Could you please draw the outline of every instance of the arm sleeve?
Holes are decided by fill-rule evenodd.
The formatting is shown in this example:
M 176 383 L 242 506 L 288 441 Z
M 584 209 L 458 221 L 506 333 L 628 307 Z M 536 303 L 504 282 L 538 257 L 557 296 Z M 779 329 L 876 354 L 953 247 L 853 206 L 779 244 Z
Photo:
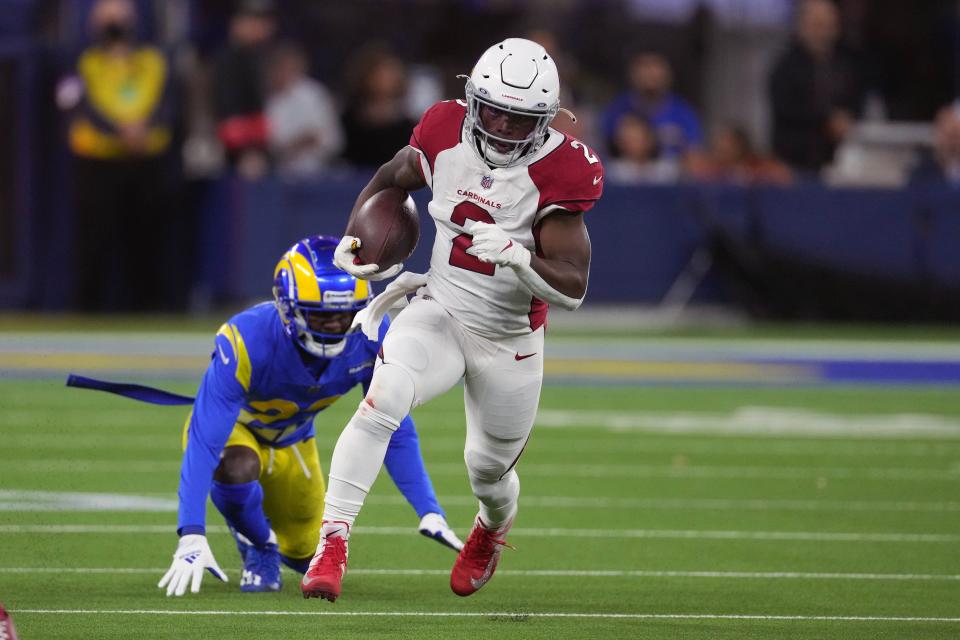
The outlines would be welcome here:
M 391 438 L 385 457 L 385 464 L 393 482 L 421 518 L 428 513 L 438 513 L 446 517 L 439 504 L 430 478 L 426 470 L 419 445 L 418 435 L 411 417 L 407 416 Z
M 236 375 L 237 364 L 229 342 L 224 335 L 217 335 L 216 352 L 200 386 L 188 429 L 186 448 L 183 456 L 178 493 L 179 504 L 178 517 L 178 535 L 204 534 L 207 497 L 210 492 L 214 472 L 219 462 L 219 457 L 237 421 L 243 405 L 244 389 Z M 225 364 L 221 354 L 230 354 Z

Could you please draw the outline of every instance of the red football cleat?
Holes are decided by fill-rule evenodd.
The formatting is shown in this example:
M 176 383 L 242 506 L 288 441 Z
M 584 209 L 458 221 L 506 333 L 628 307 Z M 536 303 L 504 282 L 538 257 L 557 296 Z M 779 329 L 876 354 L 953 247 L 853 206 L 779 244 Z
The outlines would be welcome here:
M 18 638 L 12 620 L 9 615 L 5 610 L 2 604 L 0 604 L 0 640 L 17 640 Z
M 495 572 L 503 546 L 512 548 L 503 540 L 513 521 L 498 529 L 487 529 L 478 516 L 474 527 L 456 560 L 451 573 L 451 588 L 456 595 L 463 596 L 471 595 L 487 583 Z
M 321 537 L 316 554 L 311 561 L 308 569 L 301 582 L 301 590 L 304 598 L 318 597 L 333 602 L 339 597 L 341 590 L 341 581 L 346 572 L 347 558 L 348 554 L 347 539 L 349 531 L 349 525 L 344 522 L 324 522 L 321 532 Z

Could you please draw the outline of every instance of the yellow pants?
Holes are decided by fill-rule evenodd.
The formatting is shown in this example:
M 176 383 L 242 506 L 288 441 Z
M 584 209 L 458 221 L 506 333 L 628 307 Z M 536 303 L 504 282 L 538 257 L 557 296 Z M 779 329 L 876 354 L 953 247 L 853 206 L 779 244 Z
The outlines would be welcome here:
M 314 437 L 281 449 L 260 443 L 246 426 L 237 423 L 225 446 L 242 446 L 253 450 L 260 458 L 260 473 L 259 480 L 264 492 L 264 510 L 278 539 L 279 552 L 289 558 L 297 560 L 311 558 L 316 550 L 322 521 L 325 486 Z M 185 450 L 187 440 L 187 431 L 190 421 L 189 415 L 183 433 L 183 446 Z

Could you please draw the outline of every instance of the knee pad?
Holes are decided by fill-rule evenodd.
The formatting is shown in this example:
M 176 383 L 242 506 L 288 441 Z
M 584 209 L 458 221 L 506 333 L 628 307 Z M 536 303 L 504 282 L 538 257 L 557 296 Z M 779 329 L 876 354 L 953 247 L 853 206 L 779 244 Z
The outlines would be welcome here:
M 430 366 L 430 353 L 424 342 L 433 338 L 438 327 L 410 327 L 405 329 L 396 325 L 396 329 L 391 328 L 384 339 L 381 352 L 383 364 L 397 364 L 414 372 L 423 372 Z
M 393 430 L 399 426 L 399 422 L 409 414 L 415 399 L 415 387 L 413 378 L 404 366 L 390 363 L 382 363 L 376 370 L 361 408 L 365 404 L 376 412 L 387 416 L 397 423 Z
M 515 502 L 519 491 L 519 479 L 514 470 L 508 469 L 510 462 L 503 462 L 491 456 L 475 450 L 468 450 L 465 455 L 470 483 L 474 494 L 481 502 L 489 507 L 497 507 Z
M 463 452 L 463 459 L 467 464 L 467 473 L 470 478 L 470 482 L 476 494 L 483 487 L 497 484 L 510 466 L 510 461 L 504 461 L 484 451 L 478 449 L 470 448 Z

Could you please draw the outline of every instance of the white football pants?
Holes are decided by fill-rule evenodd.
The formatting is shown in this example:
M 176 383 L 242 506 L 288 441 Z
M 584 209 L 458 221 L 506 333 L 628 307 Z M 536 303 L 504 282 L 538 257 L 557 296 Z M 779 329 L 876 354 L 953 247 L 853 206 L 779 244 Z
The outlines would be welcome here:
M 465 460 L 472 489 L 480 504 L 480 517 L 489 528 L 501 527 L 515 516 L 520 481 L 514 468 L 530 434 L 536 414 L 542 382 L 544 333 L 542 328 L 528 335 L 491 340 L 467 331 L 434 300 L 420 296 L 398 315 L 387 333 L 367 395 L 341 435 L 333 452 L 323 519 L 353 523 L 381 467 L 391 434 L 410 410 L 442 394 L 463 378 L 466 419 Z

